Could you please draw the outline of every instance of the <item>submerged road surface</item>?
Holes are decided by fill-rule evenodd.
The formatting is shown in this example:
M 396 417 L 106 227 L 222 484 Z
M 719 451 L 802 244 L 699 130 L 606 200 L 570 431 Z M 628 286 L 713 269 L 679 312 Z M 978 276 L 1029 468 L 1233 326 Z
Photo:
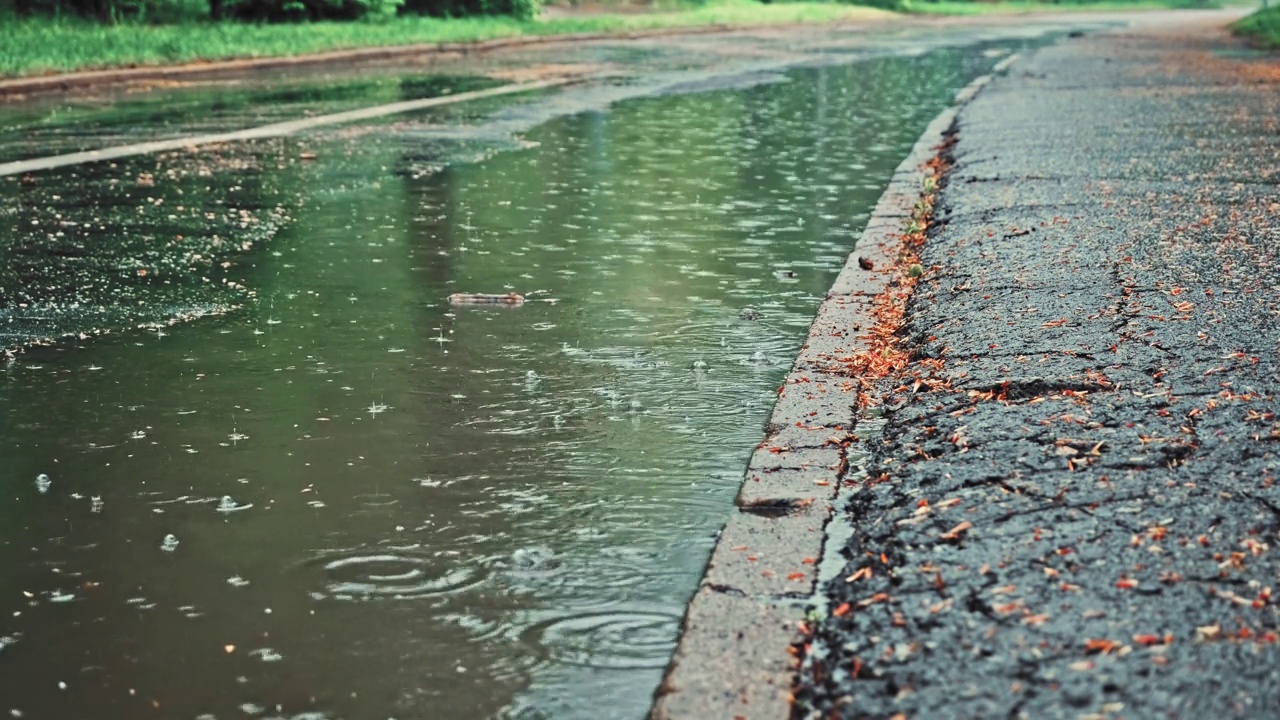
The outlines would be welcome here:
M 842 510 L 852 529 L 840 573 L 827 584 L 828 614 L 818 625 L 798 702 L 800 716 L 855 718 L 1274 718 L 1280 702 L 1280 507 L 1280 178 L 1280 60 L 1245 48 L 1213 26 L 1181 23 L 1065 41 L 1022 60 L 960 113 L 954 161 L 923 262 L 928 269 L 908 308 L 905 332 L 914 359 L 910 372 L 883 388 L 889 406 L 884 436 L 871 443 L 872 463 Z

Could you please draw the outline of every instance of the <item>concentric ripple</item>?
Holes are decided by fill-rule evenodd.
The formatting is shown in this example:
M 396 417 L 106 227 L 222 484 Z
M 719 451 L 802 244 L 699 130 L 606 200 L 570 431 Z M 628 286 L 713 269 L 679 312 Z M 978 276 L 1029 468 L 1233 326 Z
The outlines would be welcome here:
M 560 663 L 600 669 L 634 669 L 661 668 L 666 664 L 675 644 L 679 620 L 678 616 L 664 613 L 618 611 L 581 614 L 548 620 L 529 627 L 523 634 L 526 641 L 543 647 L 553 660 Z
M 319 566 L 326 574 L 325 594 L 336 599 L 370 599 L 375 598 L 412 599 L 436 596 L 459 591 L 473 586 L 483 580 L 483 572 L 480 568 L 437 560 L 431 558 L 399 553 L 379 553 L 322 557 L 308 564 Z

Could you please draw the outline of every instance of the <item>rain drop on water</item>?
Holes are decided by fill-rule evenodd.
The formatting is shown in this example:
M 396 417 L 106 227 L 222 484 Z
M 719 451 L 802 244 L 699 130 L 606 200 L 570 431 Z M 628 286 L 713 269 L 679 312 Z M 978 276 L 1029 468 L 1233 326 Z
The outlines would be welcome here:
M 277 662 L 283 659 L 283 656 L 272 648 L 261 648 L 250 651 L 249 655 L 257 658 L 264 662 Z
M 168 552 L 173 552 L 179 544 L 179 541 L 175 534 L 170 533 L 165 536 L 160 546 L 160 550 Z
M 224 495 L 218 503 L 217 511 L 223 513 L 231 513 L 247 509 L 253 506 L 251 503 L 245 504 L 241 504 L 236 501 L 229 495 Z
M 36 488 L 39 493 L 43 494 L 48 492 L 52 484 L 50 477 L 47 474 L 41 473 L 36 478 L 35 482 Z
M 555 552 L 549 548 L 540 546 L 535 546 L 526 548 L 519 548 L 511 553 L 510 560 L 513 568 L 522 571 L 543 571 L 557 569 L 560 565 L 560 561 L 557 557 Z

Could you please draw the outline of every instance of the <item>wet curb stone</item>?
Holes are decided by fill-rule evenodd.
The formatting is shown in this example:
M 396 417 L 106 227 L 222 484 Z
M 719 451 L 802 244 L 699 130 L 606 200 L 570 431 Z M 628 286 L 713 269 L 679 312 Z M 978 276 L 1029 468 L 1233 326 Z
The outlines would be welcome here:
M 846 375 L 832 371 L 826 358 L 865 349 L 859 335 L 872 326 L 872 299 L 888 288 L 901 237 L 929 174 L 925 166 L 952 132 L 960 107 L 972 100 L 991 79 L 984 74 L 956 94 L 955 104 L 933 120 L 896 170 L 872 214 L 863 233 L 816 314 L 806 340 L 780 390 L 762 442 L 750 460 L 737 500 L 737 510 L 726 523 L 684 617 L 679 643 L 656 695 L 649 720 L 729 718 L 781 720 L 790 716 L 791 691 L 797 672 L 806 608 L 814 599 L 829 524 L 841 491 L 868 438 L 855 438 L 857 385 Z M 992 72 L 1005 71 L 1017 56 L 1007 57 Z M 870 260 L 874 270 L 863 270 L 858 259 Z

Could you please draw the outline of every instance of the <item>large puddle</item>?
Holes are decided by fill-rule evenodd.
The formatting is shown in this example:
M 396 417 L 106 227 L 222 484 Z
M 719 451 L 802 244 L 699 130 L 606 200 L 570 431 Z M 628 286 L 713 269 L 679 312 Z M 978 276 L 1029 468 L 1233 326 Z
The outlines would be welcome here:
M 7 223 L 39 226 L 44 254 L 11 273 L 6 321 L 20 333 L 40 324 L 41 294 L 29 278 L 59 286 L 51 297 L 107 327 L 158 319 L 176 309 L 229 314 L 29 351 L 0 368 L 0 711 L 25 718 L 641 718 L 675 643 L 678 625 L 793 353 L 894 166 L 957 88 L 992 65 L 995 54 L 976 47 L 787 72 L 780 83 L 638 99 L 545 122 L 527 133 L 522 148 L 451 139 L 439 123 L 478 111 L 460 109 L 302 141 L 265 143 L 226 153 L 178 154 L 42 176 L 34 187 L 5 186 Z M 533 292 L 524 307 L 449 308 L 450 292 Z

